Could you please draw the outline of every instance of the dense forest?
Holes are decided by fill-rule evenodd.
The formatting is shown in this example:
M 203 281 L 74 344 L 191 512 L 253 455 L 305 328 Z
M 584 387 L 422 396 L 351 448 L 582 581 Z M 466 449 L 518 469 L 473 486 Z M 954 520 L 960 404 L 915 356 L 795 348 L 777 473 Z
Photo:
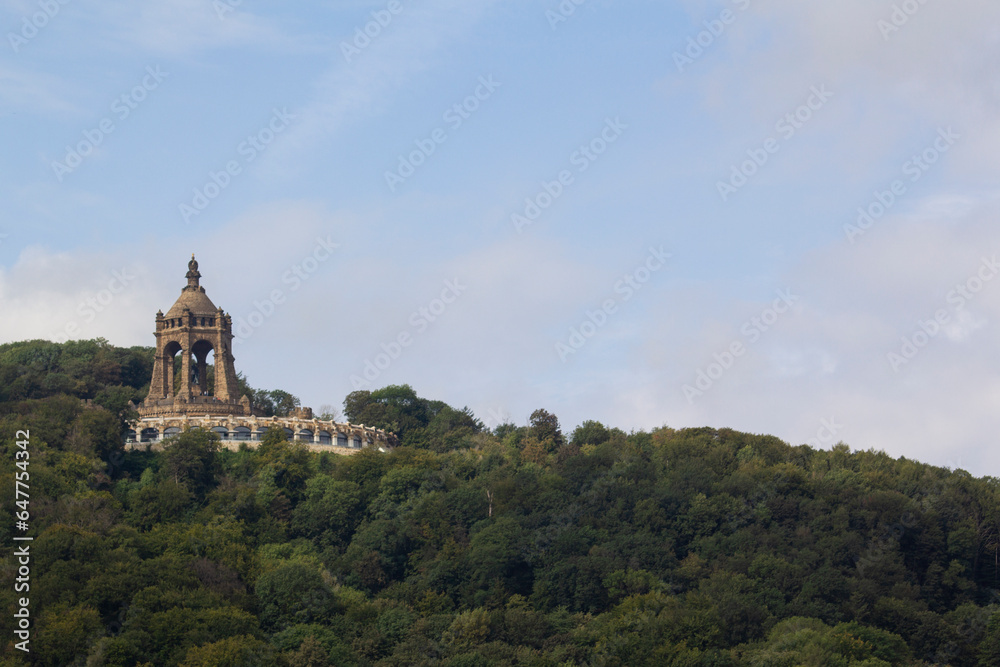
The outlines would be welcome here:
M 272 430 L 258 449 L 224 450 L 213 434 L 195 429 L 176 436 L 163 451 L 124 451 L 122 434 L 150 383 L 152 348 L 117 348 L 99 340 L 59 344 L 37 341 L 0 345 L 0 495 L 3 499 L 2 665 L 215 666 L 437 665 L 450 666 L 794 666 L 1000 665 L 1000 488 L 997 481 L 839 444 L 828 451 L 789 445 L 773 437 L 709 428 L 624 432 L 590 420 L 564 433 L 557 417 L 539 408 L 526 424 L 487 428 L 469 411 L 419 397 L 408 385 L 352 393 L 342 402 L 345 419 L 395 431 L 401 445 L 389 454 L 367 449 L 353 456 L 309 452 Z M 15 592 L 15 474 L 30 471 L 31 592 Z M 30 654 L 17 649 L 15 610 L 21 597 L 30 597 Z M 254 390 L 243 389 L 274 412 L 298 403 L 290 393 Z M 18 466 L 18 430 L 30 430 L 29 465 Z

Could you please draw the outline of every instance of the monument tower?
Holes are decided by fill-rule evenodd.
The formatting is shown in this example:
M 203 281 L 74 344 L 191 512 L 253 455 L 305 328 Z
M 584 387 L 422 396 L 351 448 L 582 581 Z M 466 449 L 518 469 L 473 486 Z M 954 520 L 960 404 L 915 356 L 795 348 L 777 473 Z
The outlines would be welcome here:
M 181 295 L 165 315 L 160 310 L 156 316 L 156 350 L 150 392 L 138 411 L 142 417 L 160 414 L 219 414 L 250 415 L 249 399 L 240 399 L 232 350 L 232 318 L 215 306 L 200 285 L 201 276 L 196 259 L 193 254 L 186 275 L 187 284 L 182 290 Z M 207 374 L 207 360 L 210 352 L 214 352 L 214 387 L 210 390 Z M 175 356 L 181 355 L 180 374 L 175 373 Z
M 139 418 L 131 422 L 126 444 L 132 447 L 163 446 L 174 436 L 189 428 L 199 428 L 216 433 L 225 448 L 235 449 L 244 445 L 254 447 L 272 427 L 281 429 L 288 440 L 299 442 L 315 451 L 329 451 L 341 454 L 352 454 L 364 448 L 390 449 L 398 443 L 394 434 L 368 426 L 317 419 L 310 408 L 296 408 L 289 414 L 269 416 L 252 406 L 249 397 L 240 394 L 232 351 L 232 318 L 210 300 L 200 282 L 198 263 L 193 254 L 186 275 L 187 282 L 179 297 L 167 313 L 156 312 L 156 346 L 150 392 L 137 408 Z M 214 354 L 212 383 L 208 376 L 208 356 Z

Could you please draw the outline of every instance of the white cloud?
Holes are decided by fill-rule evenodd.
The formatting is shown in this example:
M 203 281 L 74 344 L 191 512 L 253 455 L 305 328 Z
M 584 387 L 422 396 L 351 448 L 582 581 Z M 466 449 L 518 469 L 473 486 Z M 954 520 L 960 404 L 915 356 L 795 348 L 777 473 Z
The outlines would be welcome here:
M 134 257 L 115 253 L 83 254 L 53 253 L 37 245 L 22 251 L 13 266 L 0 272 L 0 300 L 5 315 L 0 324 L 0 340 L 8 341 L 39 338 L 53 340 L 60 340 L 103 337 L 122 345 L 140 344 L 144 333 L 152 329 L 150 321 L 137 319 L 136 314 L 151 293 L 160 289 L 151 280 L 144 266 L 135 262 Z
M 951 159 L 944 171 L 974 188 L 995 183 L 998 167 L 994 158 L 1000 147 L 1000 122 L 996 113 L 1000 102 L 1000 30 L 1000 6 L 988 0 L 969 0 L 955 4 L 929 0 L 897 31 L 884 40 L 878 21 L 891 19 L 896 0 L 847 0 L 835 3 L 805 3 L 789 0 L 769 2 L 756 2 L 717 40 L 691 70 L 681 75 L 669 74 L 665 86 L 690 85 L 700 89 L 704 107 L 726 125 L 744 126 L 766 134 L 777 115 L 794 108 L 803 92 L 813 85 L 825 84 L 836 94 L 833 101 L 809 127 L 810 136 L 825 135 L 824 146 L 797 159 L 819 161 L 837 167 L 839 184 L 849 184 L 865 166 L 887 160 L 901 163 L 941 126 L 951 126 L 964 137 L 955 151 L 962 159 Z M 700 21 L 712 15 L 698 3 L 692 3 L 692 32 L 702 28 Z
M 475 2 L 459 2 L 455 0 L 433 0 L 419 4 L 404 3 L 404 11 L 399 14 L 361 50 L 354 46 L 355 33 L 353 29 L 338 38 L 330 69 L 314 82 L 314 98 L 300 113 L 301 118 L 289 133 L 288 139 L 275 149 L 274 167 L 287 174 L 295 171 L 295 165 L 300 165 L 304 155 L 325 147 L 326 142 L 363 114 L 367 117 L 378 114 L 392 93 L 405 86 L 412 85 L 412 79 L 436 59 L 445 57 L 442 52 L 452 42 L 462 37 L 481 19 L 496 0 L 479 0 Z M 345 57 L 341 49 L 344 44 L 361 51 Z M 371 21 L 371 15 L 360 14 L 358 28 Z
M 650 191 L 697 165 L 743 152 L 739 142 L 764 140 L 777 116 L 799 105 L 810 86 L 826 83 L 837 95 L 798 142 L 721 215 L 714 198 L 678 193 L 684 217 L 704 230 L 677 228 L 691 252 L 704 252 L 706 282 L 665 273 L 564 364 L 553 346 L 610 292 L 621 263 L 592 240 L 621 232 L 587 225 L 549 225 L 516 237 L 510 230 L 503 179 L 479 186 L 495 198 L 474 204 L 423 192 L 370 203 L 351 211 L 335 210 L 312 158 L 325 159 L 348 132 L 358 130 L 376 147 L 388 105 L 419 88 L 498 3 L 437 0 L 411 4 L 350 64 L 338 50 L 354 26 L 323 39 L 330 68 L 311 82 L 312 97 L 254 172 L 271 186 L 301 174 L 292 191 L 314 199 L 258 205 L 215 229 L 191 225 L 189 235 L 141 242 L 123 233 L 124 246 L 60 253 L 34 245 L 0 274 L 1 338 L 51 337 L 77 321 L 81 336 L 103 336 L 118 344 L 152 344 L 152 314 L 171 305 L 181 287 L 190 251 L 197 252 L 209 297 L 240 320 L 281 289 L 284 300 L 237 351 L 237 365 L 255 385 L 292 390 L 313 405 L 340 402 L 357 374 L 402 332 L 414 339 L 372 385 L 409 381 L 424 396 L 509 414 L 520 423 L 542 406 L 561 416 L 565 430 L 587 418 L 623 427 L 716 425 L 773 433 L 796 444 L 814 438 L 825 418 L 843 424 L 838 440 L 940 463 L 961 461 L 995 471 L 1000 464 L 993 442 L 1000 359 L 991 332 L 1000 315 L 1000 281 L 991 282 L 960 310 L 949 301 L 949 292 L 978 271 L 984 254 L 1000 252 L 995 156 L 999 145 L 997 62 L 1000 7 L 974 0 L 950 5 L 931 0 L 899 32 L 884 40 L 876 22 L 890 13 L 893 1 L 824 3 L 756 2 L 690 72 L 668 80 L 674 103 L 695 89 L 717 132 L 692 138 L 690 151 L 623 166 L 606 182 L 591 185 L 596 209 L 620 195 L 608 183 L 645 183 Z M 209 2 L 176 0 L 154 6 L 98 4 L 95 35 L 113 35 L 110 48 L 137 58 L 151 53 L 212 66 L 211 54 L 219 48 L 313 49 L 316 43 L 290 44 L 277 22 L 239 11 L 220 21 Z M 723 224 L 741 224 L 747 239 L 758 234 L 741 215 L 767 187 L 789 198 L 755 217 L 811 214 L 798 198 L 800 189 L 833 190 L 834 209 L 814 212 L 828 227 L 818 234 L 810 219 L 762 230 L 760 246 L 776 251 L 741 263 L 753 277 L 740 284 L 716 276 L 733 276 L 713 234 L 728 233 Z M 963 138 L 890 212 L 850 244 L 839 229 L 875 189 L 884 189 L 905 160 L 950 124 Z M 746 342 L 740 326 L 764 311 L 774 296 L 758 295 L 763 280 L 802 297 L 692 405 L 681 390 L 736 340 Z M 61 78 L 0 66 L 4 106 L 71 113 Z M 7 186 L 8 195 L 40 220 L 73 219 L 67 200 L 87 193 L 20 181 Z M 895 373 L 886 358 L 942 308 L 951 321 Z M 419 334 L 410 318 L 456 279 L 468 288 Z M 123 266 L 137 273 L 135 281 L 87 323 L 86 300 L 99 294 Z M 286 279 L 326 237 L 341 246 L 302 282 Z M 675 137 L 636 124 L 636 142 L 668 145 Z M 661 220 L 674 210 L 666 198 L 633 208 Z M 624 73 L 637 90 L 671 67 Z M 551 81 L 532 81 L 530 63 L 519 70 L 526 90 L 558 89 Z M 460 232 L 428 241 L 406 226 L 439 220 L 426 235 Z M 114 205 L 103 196 L 76 200 L 101 214 Z M 380 3 L 357 3 L 360 24 Z M 127 211 L 148 212 L 149 202 L 123 201 Z M 9 252 L 21 223 L 8 218 Z M 690 2 L 694 26 L 700 24 L 704 5 Z M 594 82 L 594 97 L 605 105 L 603 82 Z M 505 129 L 523 132 L 529 122 L 519 118 Z M 437 112 L 438 99 L 419 108 Z M 545 76 L 571 73 L 553 66 Z
M 241 3 L 231 12 L 217 9 L 217 5 L 233 6 L 224 0 L 214 3 L 210 0 L 169 0 L 153 3 L 101 3 L 97 5 L 95 21 L 117 42 L 130 50 L 139 49 L 153 55 L 169 57 L 184 57 L 208 50 L 247 46 L 301 50 L 302 46 L 285 34 L 276 23 L 247 11 L 247 5 Z
M 685 344 L 669 334 L 674 317 L 650 324 L 647 346 L 668 345 L 652 369 L 659 377 L 642 379 L 631 393 L 647 396 L 638 406 L 620 406 L 613 421 L 654 426 L 668 414 L 673 426 L 710 424 L 776 434 L 797 444 L 813 438 L 822 418 L 834 417 L 847 426 L 838 437 L 857 448 L 873 447 L 944 465 L 949 457 L 962 456 L 980 466 L 1000 466 L 1000 455 L 980 451 L 981 443 L 991 441 L 998 427 L 995 406 L 986 397 L 995 396 L 1000 355 L 989 325 L 1000 318 L 1000 276 L 988 278 L 980 289 L 975 277 L 990 275 L 992 262 L 1000 253 L 1000 232 L 993 223 L 1000 210 L 995 204 L 981 206 L 960 219 L 945 215 L 932 220 L 925 214 L 918 223 L 898 216 L 889 218 L 854 246 L 840 241 L 807 258 L 783 279 L 802 300 L 801 308 L 781 319 L 753 345 L 738 331 L 741 323 L 768 304 L 744 304 L 737 310 L 717 309 L 717 299 L 684 313 L 685 320 L 705 322 Z M 748 350 L 704 395 L 689 405 L 681 390 L 736 340 L 746 343 Z M 902 354 L 903 338 L 911 340 L 940 311 L 947 313 L 948 324 L 926 340 L 917 336 L 916 354 L 894 372 L 887 354 Z M 971 280 L 971 299 L 958 299 L 956 288 Z
M 78 85 L 51 74 L 32 70 L 26 67 L 0 62 L 0 107 L 7 113 L 56 114 L 60 115 L 78 112 L 78 108 L 67 100 L 67 92 L 82 90 Z

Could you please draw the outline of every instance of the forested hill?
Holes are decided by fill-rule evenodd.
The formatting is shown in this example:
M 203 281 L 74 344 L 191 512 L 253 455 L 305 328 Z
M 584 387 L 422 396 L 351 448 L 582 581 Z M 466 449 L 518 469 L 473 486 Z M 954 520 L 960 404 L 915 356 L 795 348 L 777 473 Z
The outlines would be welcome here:
M 1000 665 L 1000 490 L 996 481 L 839 445 L 829 451 L 791 446 L 775 438 L 707 428 L 627 433 L 590 421 L 564 434 L 555 415 L 538 409 L 526 426 L 507 424 L 488 431 L 470 412 L 421 398 L 408 385 L 350 394 L 344 401 L 345 418 L 397 431 L 403 445 L 387 455 L 368 450 L 351 457 L 309 453 L 272 432 L 258 450 L 224 451 L 208 432 L 182 433 L 162 452 L 123 452 L 120 437 L 130 401 L 144 396 L 153 359 L 148 348 L 119 349 L 97 340 L 58 345 L 35 341 L 0 346 L 0 493 L 4 500 L 0 531 L 4 567 L 1 665 L 230 666 L 416 665 L 479 666 L 784 666 Z M 30 430 L 31 591 L 15 593 L 14 508 L 18 430 Z M 14 610 L 20 597 L 31 597 L 31 654 L 16 650 Z

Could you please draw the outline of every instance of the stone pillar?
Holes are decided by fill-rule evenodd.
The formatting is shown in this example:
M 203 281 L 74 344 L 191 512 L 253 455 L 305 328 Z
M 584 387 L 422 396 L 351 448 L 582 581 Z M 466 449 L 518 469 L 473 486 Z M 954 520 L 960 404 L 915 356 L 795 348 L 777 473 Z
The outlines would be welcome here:
M 208 386 L 207 383 L 207 355 L 197 357 L 198 391 L 198 396 L 206 395 Z
M 165 366 L 163 356 L 163 352 L 162 331 L 164 327 L 164 317 L 162 311 L 158 311 L 156 316 L 155 327 L 156 350 L 154 358 L 154 363 L 149 393 L 148 398 L 154 400 L 160 399 L 166 397 L 166 392 L 167 380 L 165 374 Z
M 155 400 L 163 398 L 167 396 L 166 390 L 168 377 L 166 374 L 168 370 L 166 366 L 159 335 L 157 335 L 157 349 L 154 358 L 154 363 L 148 399 Z
M 186 345 L 180 352 L 183 356 L 182 361 L 182 376 L 179 397 L 187 401 L 191 401 L 191 358 L 190 345 Z
M 164 397 L 173 399 L 175 391 L 174 355 L 168 355 L 164 353 L 163 358 L 163 363 L 166 375 L 164 379 L 166 385 L 164 389 Z
M 163 397 L 165 391 L 166 379 L 164 375 L 164 370 L 163 355 L 158 348 L 154 357 L 154 363 L 149 393 L 146 399 L 152 401 Z
M 235 403 L 239 399 L 237 382 L 234 361 L 231 348 L 233 338 L 231 318 L 219 308 L 216 313 L 215 321 L 216 325 L 213 335 L 213 344 L 215 352 L 215 379 L 214 396 L 221 401 Z

